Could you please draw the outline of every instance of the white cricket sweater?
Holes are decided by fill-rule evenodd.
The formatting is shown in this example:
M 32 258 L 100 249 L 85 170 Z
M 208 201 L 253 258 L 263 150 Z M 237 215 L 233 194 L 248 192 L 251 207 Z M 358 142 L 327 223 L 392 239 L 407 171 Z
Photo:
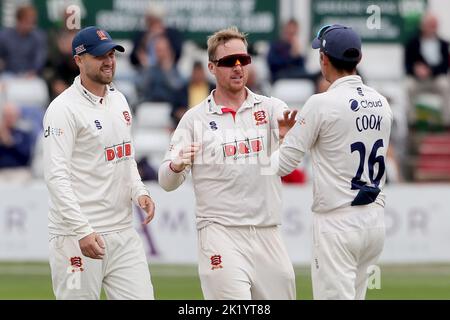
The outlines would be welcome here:
M 107 233 L 125 229 L 132 226 L 132 198 L 136 204 L 139 195 L 148 195 L 148 191 L 140 178 L 135 160 L 131 134 L 131 126 L 132 118 L 128 104 L 124 96 L 112 86 L 108 86 L 104 97 L 95 96 L 82 86 L 79 75 L 72 85 L 56 98 L 49 106 L 43 119 L 44 131 L 44 176 L 50 196 L 49 227 L 50 234 L 63 235 L 75 235 L 80 239 L 93 232 Z

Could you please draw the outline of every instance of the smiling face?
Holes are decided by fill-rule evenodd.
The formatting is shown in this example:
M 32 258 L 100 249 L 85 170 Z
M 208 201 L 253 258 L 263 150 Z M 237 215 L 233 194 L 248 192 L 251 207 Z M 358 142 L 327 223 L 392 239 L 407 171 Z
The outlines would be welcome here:
M 209 70 L 216 78 L 217 89 L 222 90 L 229 91 L 234 93 L 243 90 L 247 82 L 248 76 L 248 66 L 244 66 L 237 64 L 232 67 L 218 67 L 217 62 L 213 62 L 209 61 L 208 66 Z M 238 54 L 247 54 L 247 48 L 244 42 L 239 39 L 232 39 L 222 44 L 220 44 L 215 51 L 215 61 L 219 60 L 226 56 Z
M 116 63 L 115 54 L 115 49 L 112 49 L 105 54 L 101 56 L 95 56 L 88 54 L 84 54 L 80 56 L 76 59 L 78 65 L 80 69 L 80 73 L 85 75 L 89 80 L 95 83 L 104 85 L 109 84 L 112 82 L 115 72 Z

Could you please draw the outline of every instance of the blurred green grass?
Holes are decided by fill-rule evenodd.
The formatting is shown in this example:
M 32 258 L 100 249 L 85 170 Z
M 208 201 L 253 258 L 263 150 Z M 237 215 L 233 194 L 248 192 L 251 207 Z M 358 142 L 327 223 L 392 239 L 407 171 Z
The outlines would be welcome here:
M 420 265 L 381 265 L 381 288 L 368 290 L 367 299 L 399 300 L 408 299 L 450 299 L 450 264 L 422 264 Z M 47 263 L 36 263 L 2 262 L 0 266 L 0 300 L 9 299 L 13 300 L 20 299 L 54 299 L 51 284 L 50 270 Z M 196 265 L 163 265 L 151 264 L 150 266 L 156 299 L 171 300 L 190 300 L 203 299 Z M 309 266 L 295 266 L 297 286 L 297 298 L 303 300 L 312 299 L 312 293 Z

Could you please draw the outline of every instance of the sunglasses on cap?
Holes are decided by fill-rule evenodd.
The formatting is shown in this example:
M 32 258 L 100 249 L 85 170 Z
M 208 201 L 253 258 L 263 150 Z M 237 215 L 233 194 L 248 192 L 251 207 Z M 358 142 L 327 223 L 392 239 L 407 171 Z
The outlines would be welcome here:
M 335 24 L 337 25 L 326 25 L 321 27 L 317 33 L 316 38 L 320 40 L 322 40 L 325 34 L 330 31 L 335 29 L 339 29 L 348 28 L 346 27 L 341 25 Z
M 251 56 L 248 54 L 236 54 L 232 55 L 229 55 L 217 60 L 213 60 L 212 62 L 217 64 L 217 66 L 222 67 L 233 67 L 238 65 L 245 66 L 251 63 Z

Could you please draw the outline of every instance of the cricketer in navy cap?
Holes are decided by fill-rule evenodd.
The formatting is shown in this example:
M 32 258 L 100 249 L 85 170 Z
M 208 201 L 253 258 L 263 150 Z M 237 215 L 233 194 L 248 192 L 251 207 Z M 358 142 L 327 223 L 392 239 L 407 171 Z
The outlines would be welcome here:
M 350 27 L 338 24 L 324 26 L 320 29 L 312 43 L 312 49 L 321 49 L 326 54 L 336 59 L 349 62 L 359 62 L 362 56 L 361 47 L 361 40 L 358 34 Z
M 124 47 L 113 42 L 112 38 L 106 31 L 99 28 L 95 26 L 89 26 L 79 31 L 75 36 L 72 42 L 72 52 L 73 56 L 88 53 L 94 56 L 101 56 L 105 54 L 112 49 L 115 49 L 120 52 L 124 52 L 125 51 Z

